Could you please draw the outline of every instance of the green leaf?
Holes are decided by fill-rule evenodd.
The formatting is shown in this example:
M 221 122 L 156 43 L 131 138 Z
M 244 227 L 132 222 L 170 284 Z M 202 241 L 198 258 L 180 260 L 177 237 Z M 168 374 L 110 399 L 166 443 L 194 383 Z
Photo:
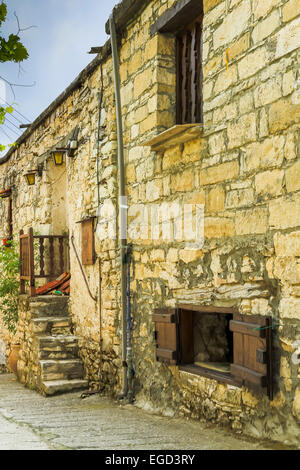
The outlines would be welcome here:
M 0 62 L 12 61 L 17 63 L 21 62 L 29 57 L 27 50 L 20 40 L 19 36 L 10 33 L 8 40 L 0 36 Z
M 5 20 L 7 15 L 7 7 L 5 3 L 3 1 L 0 5 L 0 27 L 1 25 Z

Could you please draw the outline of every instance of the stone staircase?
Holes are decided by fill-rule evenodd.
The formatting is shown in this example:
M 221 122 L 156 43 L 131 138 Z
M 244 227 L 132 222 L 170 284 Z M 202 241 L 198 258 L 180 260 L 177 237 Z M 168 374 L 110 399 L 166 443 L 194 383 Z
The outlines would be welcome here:
M 45 395 L 50 395 L 88 388 L 88 381 L 84 379 L 84 370 L 82 361 L 78 357 L 78 338 L 72 334 L 72 321 L 68 314 L 68 297 L 41 296 L 30 299 L 31 327 L 34 354 L 38 372 L 38 389 Z

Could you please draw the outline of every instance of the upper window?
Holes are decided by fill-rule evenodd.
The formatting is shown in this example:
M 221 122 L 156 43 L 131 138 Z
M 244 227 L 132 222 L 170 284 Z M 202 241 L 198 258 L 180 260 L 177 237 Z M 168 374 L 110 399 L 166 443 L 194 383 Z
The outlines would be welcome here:
M 202 16 L 200 16 L 176 36 L 176 78 L 177 86 L 176 109 L 176 118 L 177 124 L 198 123 L 202 122 L 202 32 Z
M 179 0 L 174 6 L 166 11 L 151 27 L 151 34 L 160 33 L 170 33 L 174 35 L 176 39 L 176 124 L 185 124 L 202 123 L 202 56 L 203 4 L 202 0 Z

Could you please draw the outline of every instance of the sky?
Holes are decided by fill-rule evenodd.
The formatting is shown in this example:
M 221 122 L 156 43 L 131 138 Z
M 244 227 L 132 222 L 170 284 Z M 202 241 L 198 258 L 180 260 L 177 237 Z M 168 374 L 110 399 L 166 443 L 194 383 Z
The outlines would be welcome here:
M 4 0 L 8 8 L 7 20 L 1 28 L 1 33 L 5 35 L 17 32 L 17 22 L 13 12 L 17 14 L 21 28 L 33 27 L 20 33 L 21 40 L 29 52 L 29 59 L 23 62 L 20 70 L 18 64 L 4 63 L 0 65 L 0 75 L 11 82 L 22 85 L 34 85 L 23 87 L 14 87 L 14 96 L 9 86 L 0 81 L 0 104 L 4 104 L 3 99 L 8 103 L 13 105 L 16 111 L 9 117 L 4 126 L 0 126 L 0 143 L 5 145 L 14 141 L 23 131 L 18 128 L 20 123 L 17 119 L 23 123 L 32 122 L 74 79 L 80 72 L 95 56 L 87 54 L 91 47 L 103 45 L 108 38 L 105 32 L 105 24 L 113 8 L 120 0 Z M 7 150 L 0 153 L 0 157 L 5 154 Z

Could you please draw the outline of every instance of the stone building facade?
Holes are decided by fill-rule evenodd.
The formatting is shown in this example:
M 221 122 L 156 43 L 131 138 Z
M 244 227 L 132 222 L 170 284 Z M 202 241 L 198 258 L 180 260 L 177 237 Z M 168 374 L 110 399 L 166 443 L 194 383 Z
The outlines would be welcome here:
M 300 80 L 300 8 L 296 0 L 203 0 L 202 69 L 203 122 L 176 128 L 176 51 L 174 34 L 161 32 L 158 22 L 190 3 L 186 0 L 122 1 L 114 10 L 119 46 L 120 73 L 128 221 L 134 229 L 128 233 L 128 241 L 132 243 L 132 257 L 130 290 L 133 325 L 132 331 L 133 385 L 136 404 L 170 415 L 174 413 L 229 425 L 248 434 L 298 444 L 300 435 L 300 377 L 299 354 L 300 328 L 300 164 L 299 160 Z M 84 71 L 32 124 L 0 163 L 1 189 L 12 188 L 13 232 L 16 241 L 22 228 L 26 233 L 31 226 L 38 235 L 67 233 L 80 251 L 82 231 L 80 221 L 95 216 L 95 263 L 83 268 L 95 300 L 88 295 L 75 254 L 70 242 L 70 271 L 72 276 L 69 308 L 87 378 L 93 388 L 100 387 L 116 395 L 122 388 L 122 336 L 119 240 L 118 218 L 110 218 L 112 206 L 118 210 L 117 126 L 112 54 L 109 41 Z M 258 395 L 247 388 L 158 361 L 154 336 L 155 324 L 152 316 L 157 309 L 174 309 L 184 305 L 186 310 L 207 308 L 272 319 L 273 353 L 273 397 Z M 173 204 L 204 207 L 204 242 L 196 248 L 181 237 L 163 238 L 154 219 L 158 209 L 165 213 Z M 54 165 L 50 151 L 63 146 L 78 128 L 78 149 L 59 168 Z M 40 165 L 43 169 L 34 186 L 27 186 L 23 173 Z M 2 238 L 6 236 L 7 208 L 3 199 L 0 206 Z M 135 223 L 142 206 L 148 225 Z M 19 369 L 26 369 L 29 360 L 25 352 L 19 361 Z M 20 321 L 18 334 L 21 339 L 24 326 Z M 10 341 L 2 327 L 2 337 Z

